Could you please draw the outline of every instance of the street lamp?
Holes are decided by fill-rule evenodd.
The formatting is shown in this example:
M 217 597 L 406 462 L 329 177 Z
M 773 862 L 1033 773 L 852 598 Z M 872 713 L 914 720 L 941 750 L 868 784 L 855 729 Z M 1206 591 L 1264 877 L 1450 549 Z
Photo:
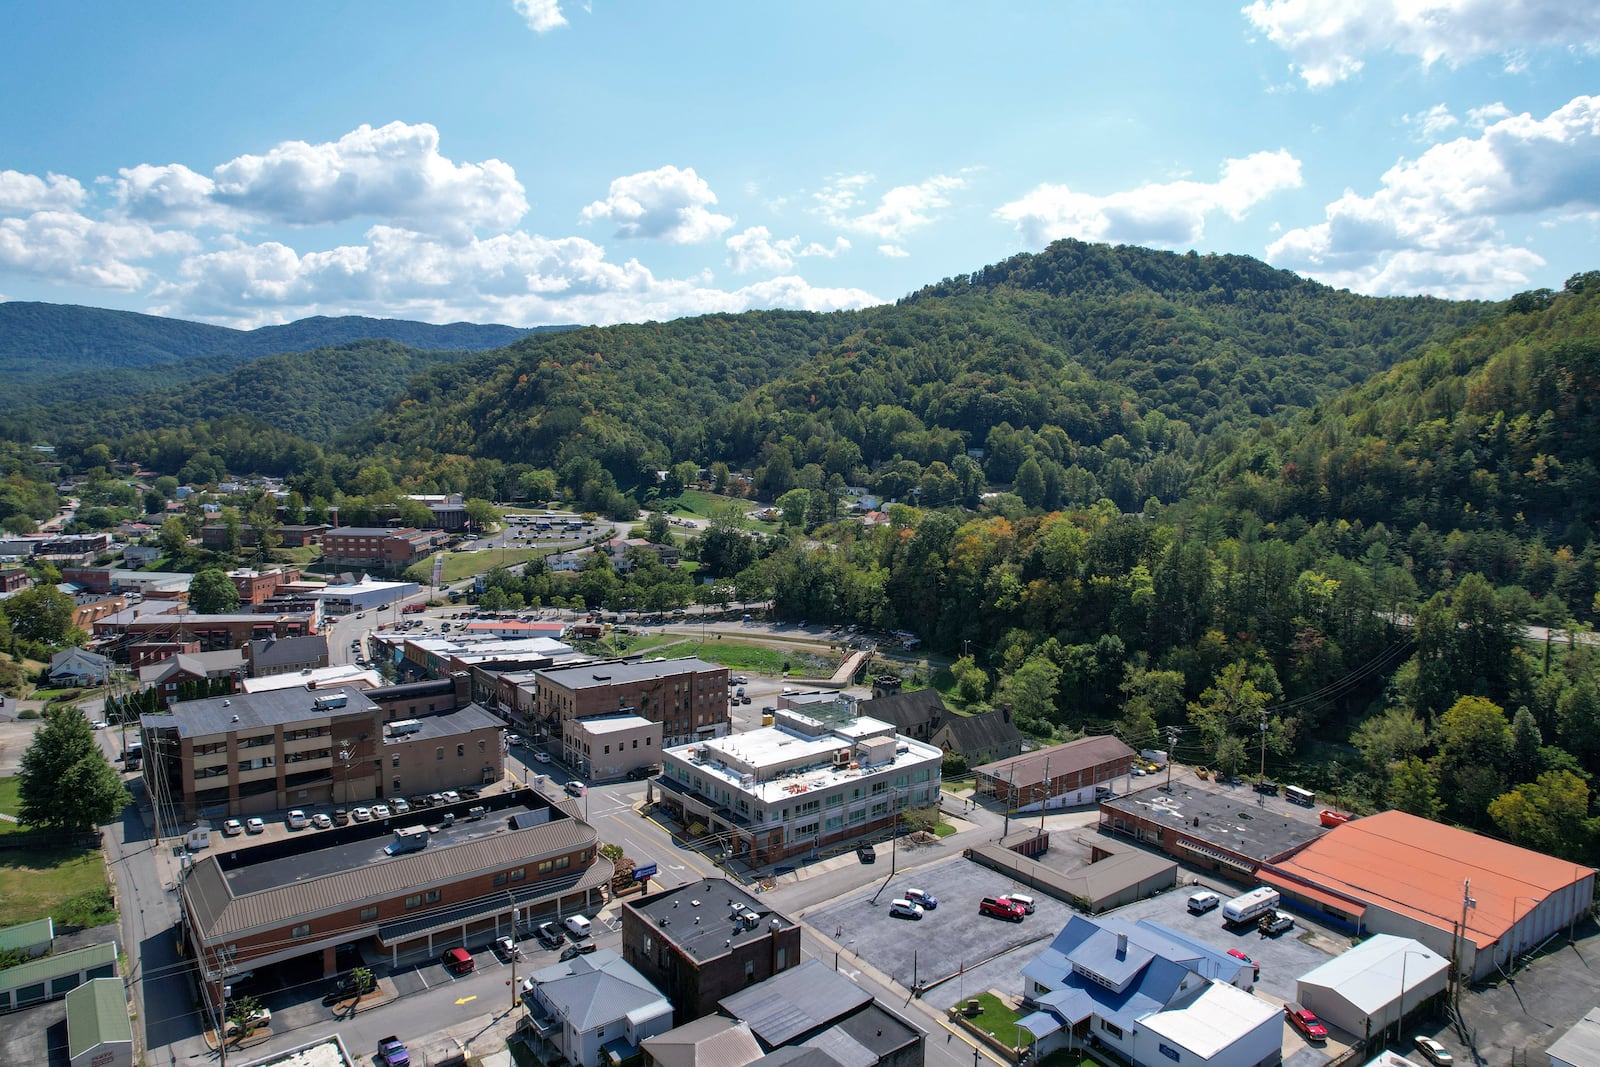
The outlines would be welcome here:
M 1430 955 L 1426 950 L 1412 949 L 1403 951 L 1401 977 L 1399 995 L 1399 1005 L 1396 1023 L 1396 1041 L 1400 1040 L 1403 1036 L 1404 1000 L 1407 986 L 1405 976 L 1408 957 L 1413 954 L 1425 956 Z
M 1508 933 L 1508 939 L 1506 963 L 1509 971 L 1514 971 L 1515 967 L 1517 932 L 1517 903 L 1522 900 L 1528 900 L 1534 904 L 1534 908 L 1530 910 L 1529 915 L 1537 908 L 1540 902 L 1538 898 L 1525 895 L 1514 896 L 1512 919 Z

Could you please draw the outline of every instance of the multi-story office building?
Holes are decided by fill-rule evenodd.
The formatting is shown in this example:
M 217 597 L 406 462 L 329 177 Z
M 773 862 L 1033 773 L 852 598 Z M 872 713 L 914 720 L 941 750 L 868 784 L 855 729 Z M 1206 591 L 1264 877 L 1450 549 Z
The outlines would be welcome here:
M 643 662 L 605 661 L 576 666 L 535 670 L 534 715 L 554 738 L 564 736 L 563 723 L 570 718 L 587 718 L 627 711 L 661 725 L 664 745 L 671 746 L 725 735 L 730 729 L 728 669 L 693 657 Z
M 819 847 L 889 829 L 904 809 L 937 805 L 940 796 L 942 753 L 937 747 L 896 734 L 891 724 L 865 717 L 814 718 L 791 709 L 778 709 L 773 726 L 665 749 L 660 784 L 662 803 L 689 824 L 698 822 L 712 833 L 725 835 L 730 849 L 753 865 L 762 865 Z

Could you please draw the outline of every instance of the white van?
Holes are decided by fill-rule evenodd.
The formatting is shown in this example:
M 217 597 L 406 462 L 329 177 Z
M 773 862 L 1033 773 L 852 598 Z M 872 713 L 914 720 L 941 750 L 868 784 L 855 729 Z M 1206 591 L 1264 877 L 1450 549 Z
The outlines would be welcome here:
M 574 915 L 567 918 L 564 924 L 568 931 L 576 938 L 585 938 L 591 935 L 591 921 L 581 915 Z
M 1010 893 L 1006 895 L 1013 903 L 1021 906 L 1026 914 L 1033 914 L 1035 911 L 1035 899 L 1028 895 L 1016 893 Z
M 1194 914 L 1203 914 L 1219 906 L 1221 899 L 1217 893 L 1206 890 L 1195 892 L 1189 896 L 1187 902 L 1188 911 Z

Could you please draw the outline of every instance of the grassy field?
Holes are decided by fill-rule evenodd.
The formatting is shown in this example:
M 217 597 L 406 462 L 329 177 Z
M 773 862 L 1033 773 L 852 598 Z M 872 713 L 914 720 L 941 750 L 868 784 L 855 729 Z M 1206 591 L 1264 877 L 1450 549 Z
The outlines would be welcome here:
M 52 915 L 58 927 L 91 927 L 115 921 L 117 913 L 111 906 L 101 855 L 97 849 L 61 849 L 57 850 L 7 850 L 0 853 L 0 898 L 6 902 L 4 921 L 10 925 Z
M 786 673 L 802 677 L 830 677 L 843 661 L 843 656 L 823 650 L 799 651 L 724 639 L 711 635 L 705 640 L 695 636 L 654 634 L 646 637 L 616 638 L 611 647 L 616 651 L 655 652 L 668 657 L 696 656 L 732 670 L 776 676 Z
M 496 549 L 468 552 L 446 552 L 442 580 L 446 583 L 451 583 L 489 571 L 503 564 L 508 566 L 543 557 L 557 551 L 549 548 L 520 548 L 503 550 Z M 433 563 L 430 557 L 421 565 L 425 567 L 424 586 L 431 575 Z
M 19 778 L 13 776 L 0 778 L 0 812 L 15 816 L 20 811 Z M 0 820 L 0 835 L 15 832 L 19 829 L 18 824 L 7 820 Z
M 976 996 L 982 1010 L 979 1014 L 968 1021 L 977 1028 L 992 1035 L 995 1039 L 1012 1048 L 1016 1048 L 1024 1042 L 1023 1032 L 1018 1027 L 1019 1013 L 1008 1007 L 994 994 L 985 992 Z

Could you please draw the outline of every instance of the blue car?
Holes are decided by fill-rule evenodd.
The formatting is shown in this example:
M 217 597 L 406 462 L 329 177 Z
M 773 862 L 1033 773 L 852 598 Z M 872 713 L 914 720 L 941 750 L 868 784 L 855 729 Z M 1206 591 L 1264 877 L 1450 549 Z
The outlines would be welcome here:
M 930 911 L 936 909 L 938 905 L 938 900 L 934 895 L 923 890 L 914 888 L 906 891 L 905 899 Z

